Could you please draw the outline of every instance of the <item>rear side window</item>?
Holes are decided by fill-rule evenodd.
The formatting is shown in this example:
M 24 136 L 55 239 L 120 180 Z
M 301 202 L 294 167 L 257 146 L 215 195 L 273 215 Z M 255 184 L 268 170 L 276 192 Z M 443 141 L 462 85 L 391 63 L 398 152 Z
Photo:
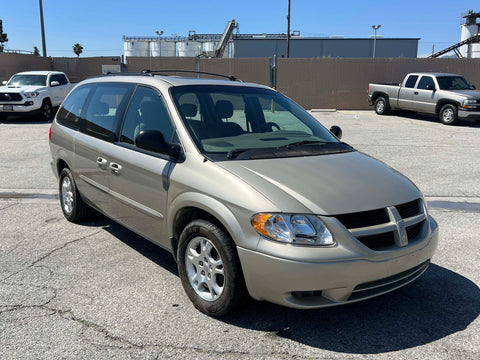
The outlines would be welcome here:
M 418 75 L 410 75 L 405 85 L 406 88 L 414 88 L 416 82 L 418 78 Z
M 133 97 L 126 114 L 120 138 L 121 142 L 135 145 L 135 138 L 141 130 L 157 130 L 162 132 L 166 141 L 172 141 L 174 130 L 166 107 L 160 96 L 155 90 L 144 87 L 139 87 Z
M 87 105 L 85 112 L 85 133 L 104 140 L 113 141 L 116 127 L 121 118 L 134 86 L 133 84 L 123 83 L 101 83 L 94 88 Z
M 435 85 L 433 79 L 429 76 L 422 76 L 417 87 L 417 89 L 422 89 L 426 90 L 428 86 L 430 86 L 434 87 Z
M 85 102 L 93 87 L 89 85 L 84 85 L 76 89 L 67 97 L 62 106 L 59 110 L 57 116 L 57 122 L 61 124 L 77 130 L 81 129 L 80 128 L 80 121 Z

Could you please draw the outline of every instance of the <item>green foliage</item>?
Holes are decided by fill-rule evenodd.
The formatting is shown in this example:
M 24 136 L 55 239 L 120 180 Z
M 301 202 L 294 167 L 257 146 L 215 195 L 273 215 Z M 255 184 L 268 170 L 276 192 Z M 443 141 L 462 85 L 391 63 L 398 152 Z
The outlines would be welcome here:
M 73 46 L 73 51 L 78 58 L 83 51 L 83 46 L 81 44 L 77 43 L 76 42 Z
M 7 34 L 5 33 L 3 33 L 3 22 L 4 21 L 0 20 L 0 52 L 1 54 L 4 50 L 4 43 L 7 42 L 8 42 Z

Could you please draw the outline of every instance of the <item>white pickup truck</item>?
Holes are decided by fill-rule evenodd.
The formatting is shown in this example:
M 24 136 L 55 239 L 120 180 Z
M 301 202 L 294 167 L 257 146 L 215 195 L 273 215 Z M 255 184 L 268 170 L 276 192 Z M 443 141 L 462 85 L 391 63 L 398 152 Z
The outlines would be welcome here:
M 452 125 L 456 123 L 458 119 L 470 119 L 480 122 L 480 93 L 462 75 L 438 73 L 412 73 L 407 75 L 401 84 L 369 84 L 367 91 L 369 103 L 375 106 L 376 113 L 380 115 L 386 114 L 390 110 L 407 110 L 422 113 L 437 115 L 442 123 L 448 125 Z
M 68 78 L 63 72 L 49 71 L 29 71 L 15 74 L 11 77 L 9 81 L 3 81 L 3 86 L 0 86 L 0 120 L 6 120 L 9 115 L 18 114 L 23 114 L 40 113 L 41 118 L 45 121 L 50 119 L 53 113 L 53 108 L 59 107 L 68 93 L 73 87 Z

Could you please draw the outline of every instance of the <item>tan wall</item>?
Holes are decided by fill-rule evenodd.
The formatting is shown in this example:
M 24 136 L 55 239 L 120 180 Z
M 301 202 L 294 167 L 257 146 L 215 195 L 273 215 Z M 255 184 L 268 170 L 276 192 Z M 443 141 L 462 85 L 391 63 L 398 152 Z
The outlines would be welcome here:
M 127 64 L 128 72 L 140 72 L 144 70 L 163 70 L 167 69 L 172 70 L 190 70 L 194 71 L 196 66 L 196 59 L 192 57 L 127 57 Z
M 102 65 L 121 65 L 121 57 L 102 57 L 80 58 L 69 58 L 64 57 L 60 58 L 52 58 L 52 70 L 65 72 L 70 79 L 71 82 L 79 82 L 87 78 L 102 75 Z
M 440 72 L 462 74 L 480 89 L 480 59 L 278 59 L 277 89 L 297 102 L 307 109 L 317 108 L 350 109 L 370 109 L 366 100 L 366 88 L 369 82 L 401 82 L 406 74 L 410 72 Z
M 293 59 L 279 58 L 277 62 L 277 89 L 308 109 L 322 108 L 345 109 L 369 109 L 366 99 L 366 86 L 372 82 L 401 82 L 406 73 L 424 71 L 443 72 L 461 74 L 480 89 L 480 59 L 367 59 L 329 58 Z M 120 57 L 72 58 L 45 58 L 38 56 L 19 54 L 0 54 L 0 80 L 6 80 L 13 74 L 20 71 L 35 70 L 56 70 L 66 72 L 72 82 L 77 82 L 89 77 L 101 75 L 103 65 L 120 65 Z M 198 66 L 201 71 L 232 75 L 244 81 L 270 85 L 270 58 L 235 58 L 231 59 L 198 59 Z M 139 72 L 145 69 L 155 70 L 168 69 L 195 70 L 197 65 L 197 58 L 175 57 L 128 57 L 128 72 Z M 185 75 L 183 72 L 176 75 Z
M 44 58 L 44 57 L 22 54 L 0 53 L 0 82 L 8 79 L 14 74 L 18 72 L 24 71 L 41 70 L 51 70 L 51 63 L 50 58 Z

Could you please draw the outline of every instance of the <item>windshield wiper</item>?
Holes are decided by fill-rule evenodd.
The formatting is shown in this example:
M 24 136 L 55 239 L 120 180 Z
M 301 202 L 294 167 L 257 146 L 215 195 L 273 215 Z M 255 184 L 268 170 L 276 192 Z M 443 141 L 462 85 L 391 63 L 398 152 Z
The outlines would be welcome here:
M 295 142 L 285 145 L 278 147 L 281 148 L 288 148 L 294 146 L 306 145 L 313 144 L 324 144 L 328 142 L 317 140 L 301 140 L 303 141 L 299 141 Z
M 230 150 L 227 154 L 227 159 L 233 159 L 240 155 L 240 154 L 245 152 L 251 150 L 250 148 L 245 148 L 243 149 L 234 149 Z

